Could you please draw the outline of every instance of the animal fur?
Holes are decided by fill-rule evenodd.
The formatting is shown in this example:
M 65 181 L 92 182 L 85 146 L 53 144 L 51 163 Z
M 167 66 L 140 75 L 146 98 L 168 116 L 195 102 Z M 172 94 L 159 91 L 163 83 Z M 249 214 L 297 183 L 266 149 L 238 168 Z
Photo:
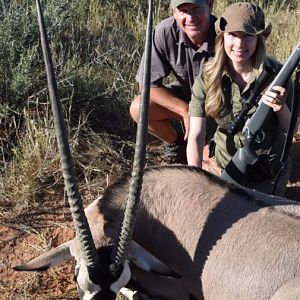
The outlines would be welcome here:
M 141 246 L 157 258 L 178 276 L 171 276 L 150 272 L 135 264 L 136 257 L 130 256 L 132 276 L 149 294 L 158 299 L 182 300 L 187 299 L 223 300 L 278 299 L 286 290 L 299 296 L 297 285 L 300 275 L 300 206 L 297 202 L 229 185 L 213 175 L 196 168 L 185 166 L 148 167 L 144 174 L 140 205 L 138 211 L 133 239 Z M 116 242 L 127 198 L 130 176 L 123 178 L 107 189 L 101 198 L 93 203 L 85 210 L 97 248 Z M 75 240 L 61 247 L 66 257 L 68 247 L 77 261 L 80 261 L 80 250 Z M 51 267 L 52 265 L 46 264 L 48 257 L 44 255 L 42 260 L 36 259 L 23 267 L 29 269 Z

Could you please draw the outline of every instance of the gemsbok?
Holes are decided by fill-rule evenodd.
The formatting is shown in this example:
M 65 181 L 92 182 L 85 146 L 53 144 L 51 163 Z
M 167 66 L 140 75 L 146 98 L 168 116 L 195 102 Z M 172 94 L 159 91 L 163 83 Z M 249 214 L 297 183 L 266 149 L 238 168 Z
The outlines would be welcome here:
M 123 243 L 119 243 L 123 236 L 123 225 L 127 220 L 127 208 L 131 206 L 127 192 L 133 190 L 131 176 L 125 176 L 106 190 L 100 199 L 96 200 L 83 211 L 82 203 L 73 177 L 71 160 L 59 102 L 56 98 L 57 87 L 55 83 L 52 62 L 48 53 L 45 57 L 48 81 L 63 172 L 76 232 L 76 238 L 61 245 L 24 264 L 14 267 L 20 271 L 42 271 L 60 264 L 73 257 L 76 261 L 75 273 L 80 299 L 108 300 L 116 298 L 116 293 L 132 279 L 133 283 L 147 295 L 156 299 L 183 300 L 201 299 L 210 300 L 291 300 L 300 299 L 300 204 L 294 201 L 269 195 L 238 187 L 200 169 L 181 165 L 142 168 L 142 177 L 136 167 L 139 163 L 135 160 L 132 177 L 137 179 L 137 191 L 138 205 L 132 205 L 134 224 L 130 239 Z M 41 34 L 44 54 L 49 52 L 45 34 Z M 117 268 L 118 263 L 112 264 L 113 257 L 120 261 L 121 268 Z M 151 42 L 151 31 L 149 29 L 146 40 Z M 123 248 L 127 249 L 122 259 L 119 254 Z M 42 25 L 42 16 L 40 15 L 40 31 L 45 31 Z M 36 0 L 39 14 L 39 0 Z M 116 251 L 115 244 L 119 245 Z
M 300 203 L 240 188 L 227 184 L 218 178 L 197 168 L 182 166 L 163 166 L 145 169 L 141 200 L 137 213 L 133 240 L 128 257 L 132 278 L 150 295 L 156 299 L 198 299 L 225 300 L 241 299 L 245 300 L 280 299 L 300 299 Z M 116 242 L 126 202 L 130 176 L 123 178 L 107 189 L 101 198 L 95 201 L 85 210 L 96 247 L 104 254 L 107 246 Z M 62 263 L 73 256 L 78 266 L 81 266 L 81 255 L 76 238 L 38 257 L 26 264 L 18 267 L 18 270 L 43 270 Z M 147 256 L 147 252 L 159 260 Z M 138 244 L 144 248 L 139 249 Z

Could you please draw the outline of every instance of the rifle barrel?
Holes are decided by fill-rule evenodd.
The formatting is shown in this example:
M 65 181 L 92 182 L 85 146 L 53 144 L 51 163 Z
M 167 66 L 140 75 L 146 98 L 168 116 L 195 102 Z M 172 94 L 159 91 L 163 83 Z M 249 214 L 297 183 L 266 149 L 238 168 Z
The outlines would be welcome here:
M 286 84 L 299 63 L 300 59 L 300 43 L 298 43 L 294 50 L 286 62 L 283 66 L 278 74 L 268 88 L 267 91 L 271 91 L 274 86 L 282 86 L 286 85 Z M 248 122 L 243 130 L 248 132 L 248 134 L 255 135 L 262 126 L 265 120 L 272 110 L 272 108 L 261 102 L 256 112 Z

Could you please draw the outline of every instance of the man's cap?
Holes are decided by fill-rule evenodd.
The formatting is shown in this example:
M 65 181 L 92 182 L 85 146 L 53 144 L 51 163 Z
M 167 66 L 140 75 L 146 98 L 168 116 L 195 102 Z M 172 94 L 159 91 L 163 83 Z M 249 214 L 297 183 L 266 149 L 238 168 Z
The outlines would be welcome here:
M 182 4 L 189 3 L 200 5 L 202 5 L 206 3 L 206 0 L 171 0 L 171 5 L 172 9 L 176 8 Z
M 239 2 L 228 6 L 224 11 L 220 18 L 216 21 L 215 25 L 216 33 L 223 32 L 232 32 L 239 31 L 244 32 L 251 35 L 256 35 L 263 34 L 266 38 L 270 35 L 272 28 L 270 23 L 265 27 L 265 18 L 263 10 L 257 5 L 245 2 Z

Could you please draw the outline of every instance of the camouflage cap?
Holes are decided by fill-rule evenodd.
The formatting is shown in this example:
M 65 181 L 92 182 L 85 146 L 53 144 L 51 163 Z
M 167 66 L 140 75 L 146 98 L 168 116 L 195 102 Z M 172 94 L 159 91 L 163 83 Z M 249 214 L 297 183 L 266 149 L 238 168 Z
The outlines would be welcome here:
M 270 23 L 265 27 L 265 18 L 263 10 L 257 5 L 245 2 L 239 2 L 228 6 L 224 11 L 220 18 L 216 21 L 215 25 L 216 33 L 223 32 L 230 32 L 239 31 L 244 32 L 251 35 L 256 35 L 263 34 L 266 38 L 270 35 L 272 27 Z
M 171 0 L 171 5 L 172 9 L 176 8 L 182 4 L 189 3 L 195 4 L 202 5 L 206 3 L 206 0 Z

